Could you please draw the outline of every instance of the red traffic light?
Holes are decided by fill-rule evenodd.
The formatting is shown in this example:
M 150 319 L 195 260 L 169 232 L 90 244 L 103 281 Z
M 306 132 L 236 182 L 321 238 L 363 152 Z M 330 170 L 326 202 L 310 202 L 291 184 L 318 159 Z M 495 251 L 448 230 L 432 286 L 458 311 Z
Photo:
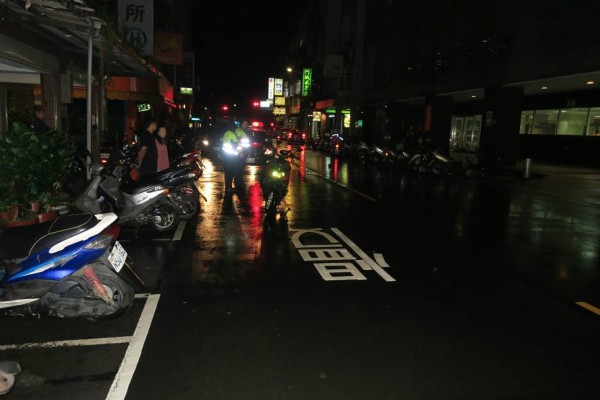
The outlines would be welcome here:
M 224 111 L 228 111 L 229 109 L 230 108 L 226 105 L 223 105 L 221 109 Z
M 252 106 L 255 107 L 260 107 L 260 102 L 255 100 L 252 102 Z

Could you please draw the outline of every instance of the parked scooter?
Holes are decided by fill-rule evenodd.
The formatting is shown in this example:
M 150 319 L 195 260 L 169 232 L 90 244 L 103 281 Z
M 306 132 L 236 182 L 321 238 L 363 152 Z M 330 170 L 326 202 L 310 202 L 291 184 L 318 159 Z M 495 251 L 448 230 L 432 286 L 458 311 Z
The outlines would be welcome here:
M 170 190 L 171 198 L 181 220 L 189 220 L 198 215 L 200 208 L 199 198 L 201 196 L 206 200 L 205 196 L 200 192 L 195 183 L 202 176 L 204 167 L 201 158 L 201 150 L 196 150 L 183 154 L 171 162 L 171 167 L 165 170 L 139 178 L 132 178 L 132 170 L 131 166 L 135 164 L 136 154 L 132 151 L 128 151 L 125 146 L 119 161 L 121 167 L 114 172 L 123 179 L 121 184 L 125 184 L 160 183 Z
M 180 218 L 170 194 L 170 190 L 163 185 L 155 181 L 149 182 L 144 181 L 139 183 L 122 184 L 122 165 L 118 165 L 108 173 L 103 173 L 105 168 L 98 164 L 93 164 L 90 168 L 92 175 L 92 180 L 86 189 L 76 200 L 76 207 L 82 212 L 98 214 L 104 211 L 115 212 L 118 216 L 118 224 L 125 224 L 141 225 L 148 224 L 158 231 L 167 231 L 174 230 L 178 225 Z
M 112 224 L 118 219 L 114 213 L 93 215 L 87 214 L 61 215 L 57 220 L 34 225 L 5 229 L 0 235 L 0 313 L 7 315 L 40 314 L 62 317 L 83 317 L 97 319 L 119 316 L 134 302 L 134 292 L 142 291 L 145 285 L 132 269 L 125 250 L 117 241 L 119 227 Z
M 285 202 L 285 197 L 287 193 L 290 178 L 291 168 L 291 164 L 290 160 L 294 158 L 293 152 L 285 150 L 280 150 L 278 154 L 272 159 L 268 161 L 265 167 L 264 175 L 261 181 L 261 188 L 263 193 L 263 197 L 265 202 L 264 207 L 267 216 L 275 216 L 278 206 L 283 202 L 286 207 L 286 211 L 290 211 Z
M 438 153 L 438 151 L 423 150 L 415 153 L 410 160 L 408 165 L 413 170 L 420 173 L 429 172 L 437 175 L 442 174 L 452 174 L 454 170 L 454 160 L 450 159 L 450 158 Z
M 72 196 L 80 194 L 87 184 L 87 159 L 92 156 L 89 151 L 83 146 L 78 146 L 70 163 L 68 173 L 62 185 L 64 192 Z

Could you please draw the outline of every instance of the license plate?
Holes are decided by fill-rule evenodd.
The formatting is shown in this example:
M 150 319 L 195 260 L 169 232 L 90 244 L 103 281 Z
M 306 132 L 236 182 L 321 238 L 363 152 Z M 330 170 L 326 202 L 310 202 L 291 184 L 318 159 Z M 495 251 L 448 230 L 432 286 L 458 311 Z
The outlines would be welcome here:
M 127 257 L 127 252 L 117 240 L 108 258 L 108 259 L 114 269 L 118 272 L 122 269 Z
M 255 162 L 255 158 L 247 158 L 246 161 L 248 163 L 253 163 Z

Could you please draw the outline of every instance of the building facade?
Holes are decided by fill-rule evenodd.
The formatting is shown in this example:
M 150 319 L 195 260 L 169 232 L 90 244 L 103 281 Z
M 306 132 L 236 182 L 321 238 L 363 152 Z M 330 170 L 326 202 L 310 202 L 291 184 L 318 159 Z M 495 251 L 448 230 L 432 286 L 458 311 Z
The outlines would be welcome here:
M 474 0 L 425 2 L 346 0 L 327 0 L 306 11 L 307 30 L 299 29 L 299 44 L 292 53 L 305 64 L 314 66 L 317 78 L 313 85 L 312 110 L 324 111 L 315 105 L 334 105 L 336 117 L 324 119 L 344 128 L 341 110 L 351 110 L 345 133 L 385 145 L 402 141 L 410 130 L 429 134 L 443 151 L 461 150 L 485 152 L 510 165 L 523 156 L 553 162 L 600 165 L 594 156 L 600 141 L 600 71 L 600 39 L 594 16 L 600 9 L 600 3 L 586 0 L 575 5 L 566 1 L 540 1 L 519 2 L 515 0 L 480 2 Z M 332 60 L 337 60 L 338 69 L 331 75 Z

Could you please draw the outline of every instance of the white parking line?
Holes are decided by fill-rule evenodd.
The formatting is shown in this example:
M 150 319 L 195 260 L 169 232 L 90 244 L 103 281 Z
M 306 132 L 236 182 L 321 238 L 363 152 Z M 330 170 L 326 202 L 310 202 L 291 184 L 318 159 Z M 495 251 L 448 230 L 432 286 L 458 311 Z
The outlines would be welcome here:
M 178 241 L 181 240 L 182 235 L 186 225 L 186 221 L 181 221 L 178 226 L 172 240 L 174 241 Z
M 109 345 L 129 343 L 132 337 L 130 336 L 123 336 L 121 337 L 95 338 L 91 339 L 67 340 L 36 343 L 31 343 L 7 345 L 0 346 L 0 351 L 13 350 L 19 350 L 42 349 L 50 348 L 73 347 L 90 346 Z
M 144 344 L 152 322 L 153 317 L 156 311 L 160 295 L 156 294 L 152 294 L 148 298 L 141 315 L 134 333 L 127 349 L 125 356 L 109 392 L 105 400 L 118 400 L 125 399 L 126 394 L 141 356 Z

